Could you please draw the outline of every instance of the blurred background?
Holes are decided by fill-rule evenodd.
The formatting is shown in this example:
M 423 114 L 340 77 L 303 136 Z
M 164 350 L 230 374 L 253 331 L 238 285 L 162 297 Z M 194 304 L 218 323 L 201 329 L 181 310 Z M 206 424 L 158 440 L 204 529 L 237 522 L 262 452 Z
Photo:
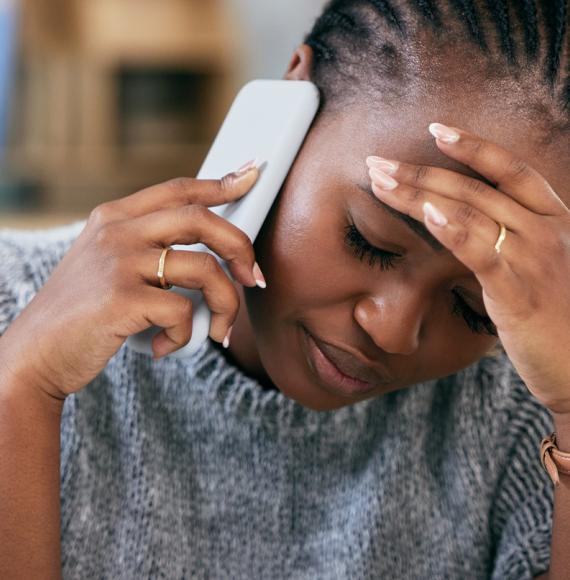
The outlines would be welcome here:
M 98 203 L 125 196 L 141 188 L 174 177 L 196 175 L 235 95 L 244 83 L 255 78 L 282 78 L 293 52 L 325 4 L 325 0 L 0 0 L 0 227 L 50 227 L 85 218 Z

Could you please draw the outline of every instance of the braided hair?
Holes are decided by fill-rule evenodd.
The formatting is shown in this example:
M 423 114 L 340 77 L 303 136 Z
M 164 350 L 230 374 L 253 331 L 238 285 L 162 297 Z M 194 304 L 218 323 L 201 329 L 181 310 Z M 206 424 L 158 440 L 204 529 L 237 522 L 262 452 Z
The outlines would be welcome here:
M 507 76 L 518 78 L 526 72 L 537 73 L 552 98 L 552 102 L 565 119 L 570 109 L 570 49 L 569 0 L 330 0 L 303 41 L 313 48 L 314 60 L 311 78 L 321 90 L 321 110 L 326 107 L 331 110 L 362 98 L 366 92 L 375 99 L 379 94 L 404 99 L 411 84 L 423 74 L 419 50 L 425 50 L 425 34 L 434 34 L 440 46 L 453 42 L 455 47 L 463 47 L 470 59 L 487 59 L 486 74 L 498 79 Z

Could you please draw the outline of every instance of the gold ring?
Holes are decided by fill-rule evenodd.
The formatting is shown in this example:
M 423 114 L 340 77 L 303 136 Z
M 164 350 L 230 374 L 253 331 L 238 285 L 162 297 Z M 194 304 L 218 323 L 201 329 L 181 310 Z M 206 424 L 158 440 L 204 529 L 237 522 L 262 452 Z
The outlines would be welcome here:
M 165 261 L 168 251 L 173 249 L 172 247 L 168 247 L 163 249 L 159 262 L 159 266 L 157 274 L 162 288 L 168 290 L 172 288 L 172 285 L 167 283 L 164 277 Z
M 496 243 L 494 247 L 497 253 L 500 253 L 501 249 L 501 246 L 506 237 L 506 228 L 504 224 L 500 222 L 498 224 L 500 227 L 500 233 Z

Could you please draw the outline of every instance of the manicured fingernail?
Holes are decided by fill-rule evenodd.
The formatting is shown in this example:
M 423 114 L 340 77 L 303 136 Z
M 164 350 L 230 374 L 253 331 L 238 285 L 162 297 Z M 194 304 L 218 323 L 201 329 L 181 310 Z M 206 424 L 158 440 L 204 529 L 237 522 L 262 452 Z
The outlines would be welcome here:
M 392 190 L 399 186 L 397 181 L 382 171 L 374 168 L 369 169 L 369 174 L 372 180 L 382 189 L 388 190 Z
M 233 324 L 228 330 L 228 331 L 223 341 L 223 347 L 227 349 L 229 346 L 231 335 L 233 328 Z
M 427 219 L 435 225 L 441 227 L 447 225 L 448 221 L 444 214 L 429 202 L 425 202 L 423 205 L 423 209 Z
M 257 262 L 256 262 L 253 269 L 253 275 L 256 281 L 256 284 L 261 288 L 266 288 L 267 286 L 266 281 Z
M 241 167 L 234 173 L 239 176 L 246 174 L 249 171 L 259 166 L 259 163 L 257 158 L 254 159 L 249 161 Z
M 389 175 L 393 175 L 397 171 L 399 167 L 399 163 L 395 161 L 391 161 L 377 156 L 371 156 L 366 159 L 367 165 L 371 168 L 375 168 L 380 170 Z
M 460 138 L 460 134 L 448 127 L 442 124 L 438 123 L 431 123 L 429 127 L 430 133 L 436 138 L 445 143 L 449 144 L 456 143 Z

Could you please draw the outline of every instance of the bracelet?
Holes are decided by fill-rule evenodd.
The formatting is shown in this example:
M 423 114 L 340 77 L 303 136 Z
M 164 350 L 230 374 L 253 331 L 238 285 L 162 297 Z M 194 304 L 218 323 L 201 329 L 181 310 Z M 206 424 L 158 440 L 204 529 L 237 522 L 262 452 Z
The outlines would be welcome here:
M 570 475 L 570 453 L 559 451 L 556 441 L 556 433 L 554 432 L 549 437 L 545 437 L 541 443 L 540 452 L 541 462 L 555 486 L 558 486 L 560 482 L 559 473 L 560 472 L 566 475 Z

